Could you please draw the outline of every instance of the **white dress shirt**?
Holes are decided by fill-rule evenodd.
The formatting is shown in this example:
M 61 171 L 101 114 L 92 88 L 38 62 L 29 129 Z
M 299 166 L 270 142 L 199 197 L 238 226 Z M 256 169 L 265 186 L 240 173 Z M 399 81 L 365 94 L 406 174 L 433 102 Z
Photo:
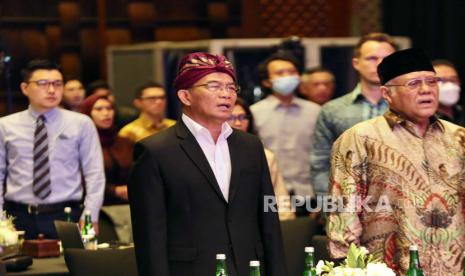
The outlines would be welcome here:
M 230 181 L 231 177 L 231 163 L 227 139 L 232 132 L 232 128 L 225 122 L 223 123 L 221 132 L 216 143 L 215 143 L 209 130 L 198 123 L 185 114 L 182 114 L 182 120 L 189 130 L 193 135 L 200 146 L 207 159 L 225 199 L 228 201 Z
M 91 211 L 92 219 L 97 222 L 104 195 L 105 181 L 102 152 L 96 127 L 89 117 L 79 113 L 66 110 L 59 108 L 55 108 L 43 114 L 46 119 L 45 124 L 48 135 L 48 141 L 51 187 L 52 192 L 46 199 L 41 199 L 33 194 L 33 154 L 34 134 L 37 118 L 40 114 L 34 111 L 29 106 L 29 109 L 0 118 L 0 179 L 6 181 L 6 192 L 0 184 L 0 212 L 2 211 L 4 200 L 25 204 L 48 204 L 69 201 L 80 201 L 83 195 L 84 189 L 82 183 L 82 176 L 85 181 L 86 194 L 84 200 L 84 206 Z

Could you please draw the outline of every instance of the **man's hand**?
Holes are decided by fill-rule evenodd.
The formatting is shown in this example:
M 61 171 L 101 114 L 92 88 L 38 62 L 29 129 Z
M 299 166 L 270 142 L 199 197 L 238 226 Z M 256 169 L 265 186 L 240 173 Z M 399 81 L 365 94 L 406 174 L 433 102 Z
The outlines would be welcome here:
M 126 185 L 121 185 L 123 186 L 116 186 L 115 189 L 115 194 L 120 198 L 126 201 L 128 201 L 128 190 Z
M 99 232 L 99 224 L 100 223 L 96 222 L 91 223 L 93 224 L 93 226 L 96 236 L 98 236 Z M 79 222 L 79 226 L 81 230 L 84 226 L 84 220 L 81 219 Z

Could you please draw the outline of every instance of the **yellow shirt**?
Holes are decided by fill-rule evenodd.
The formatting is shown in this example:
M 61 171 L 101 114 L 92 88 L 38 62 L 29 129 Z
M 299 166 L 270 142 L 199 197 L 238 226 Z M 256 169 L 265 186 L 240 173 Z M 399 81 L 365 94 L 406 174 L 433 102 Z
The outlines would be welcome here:
M 119 136 L 124 137 L 130 140 L 135 143 L 144 138 L 153 134 L 157 133 L 162 130 L 169 127 L 173 126 L 176 122 L 176 121 L 169 119 L 163 119 L 160 124 L 154 125 L 153 122 L 144 116 L 141 115 L 139 118 L 128 124 L 122 128 L 119 132 Z

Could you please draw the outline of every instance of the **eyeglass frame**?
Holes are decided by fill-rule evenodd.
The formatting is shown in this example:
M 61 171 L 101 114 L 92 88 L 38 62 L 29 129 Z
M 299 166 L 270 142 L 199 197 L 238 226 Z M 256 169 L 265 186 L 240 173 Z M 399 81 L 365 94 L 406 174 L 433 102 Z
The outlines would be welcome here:
M 39 88 L 43 89 L 47 89 L 52 85 L 54 89 L 61 88 L 65 87 L 64 86 L 64 81 L 62 80 L 55 80 L 51 81 L 44 79 L 40 79 L 38 80 L 30 80 L 26 82 L 27 84 L 31 83 L 35 83 Z M 58 86 L 57 84 L 58 82 Z M 42 82 L 44 83 L 41 83 Z
M 165 95 L 161 96 L 154 96 L 140 97 L 137 99 L 144 100 L 154 102 L 157 100 L 166 100 L 167 98 L 167 96 Z
M 408 90 L 413 91 L 414 91 L 420 88 L 422 84 L 426 84 L 429 87 L 437 87 L 439 82 L 441 81 L 441 78 L 439 77 L 426 77 L 422 78 L 415 78 L 408 80 L 403 84 L 385 84 L 381 86 L 392 87 L 397 87 L 402 86 L 407 88 Z M 409 86 L 409 82 L 410 83 L 414 81 L 421 81 L 420 83 Z M 433 84 L 429 84 L 425 81 L 427 80 L 435 80 L 435 83 Z
M 228 85 L 234 85 L 235 89 L 234 92 L 236 95 L 240 93 L 241 89 L 241 88 L 237 83 L 233 83 L 225 84 L 218 81 L 210 81 L 204 84 L 201 84 L 193 86 L 190 87 L 190 89 L 198 87 L 206 87 L 206 88 L 209 92 L 216 93 L 221 89 L 223 89 L 229 93 L 234 93 L 230 91 L 227 88 Z M 219 84 L 222 86 L 217 88 L 219 89 L 218 90 L 213 91 L 208 87 L 212 84 Z
M 250 116 L 246 114 L 241 114 L 237 115 L 232 115 L 226 120 L 230 122 L 235 122 L 236 120 L 240 120 L 238 121 L 242 122 L 246 120 L 250 120 Z

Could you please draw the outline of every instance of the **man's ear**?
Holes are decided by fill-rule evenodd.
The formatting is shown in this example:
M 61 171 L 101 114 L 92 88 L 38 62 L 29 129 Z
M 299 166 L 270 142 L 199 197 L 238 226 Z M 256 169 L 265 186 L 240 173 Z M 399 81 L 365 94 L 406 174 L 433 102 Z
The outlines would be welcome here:
M 141 99 L 139 98 L 137 98 L 133 100 L 133 104 L 136 108 L 140 110 L 141 108 Z
M 264 80 L 262 80 L 261 83 L 264 87 L 271 88 L 272 88 L 272 84 L 270 80 L 268 79 Z
M 191 96 L 189 91 L 184 89 L 182 89 L 177 91 L 177 95 L 181 102 L 184 106 L 190 106 L 191 104 Z
M 359 58 L 354 58 L 356 57 L 352 58 L 352 64 L 353 68 L 357 71 L 359 71 Z
M 28 96 L 28 92 L 26 88 L 28 84 L 26 82 L 22 82 L 20 85 L 21 90 L 23 94 L 23 95 Z
M 389 88 L 385 86 L 381 86 L 380 89 L 381 94 L 383 98 L 384 98 L 386 102 L 390 104 L 392 103 L 392 99 L 391 95 L 392 91 L 391 92 Z

